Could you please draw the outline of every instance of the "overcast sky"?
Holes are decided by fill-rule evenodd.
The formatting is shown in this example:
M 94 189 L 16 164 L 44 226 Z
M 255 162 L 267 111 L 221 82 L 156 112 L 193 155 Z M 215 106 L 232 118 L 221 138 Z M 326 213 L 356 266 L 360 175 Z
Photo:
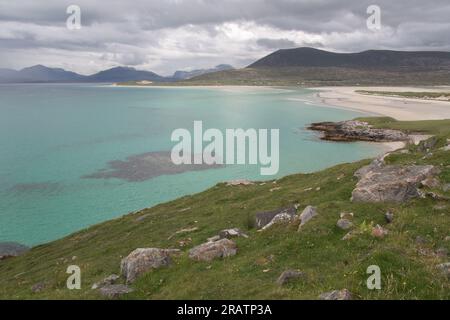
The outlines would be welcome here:
M 17 69 L 37 64 L 63 68 L 85 74 L 93 73 L 113 66 L 124 65 L 168 75 L 179 69 L 184 70 L 209 67 L 223 63 L 231 64 L 236 67 L 242 67 L 277 49 L 306 46 L 341 52 L 350 52 L 371 49 L 426 50 L 450 50 L 450 0 L 248 0 L 139 0 L 135 1 L 115 0 L 96 1 L 90 0 L 0 0 L 0 67 Z M 81 30 L 69 30 L 66 26 L 67 15 L 66 10 L 71 3 L 81 7 Z M 381 30 L 375 31 L 367 29 L 367 7 L 373 3 L 381 8 Z

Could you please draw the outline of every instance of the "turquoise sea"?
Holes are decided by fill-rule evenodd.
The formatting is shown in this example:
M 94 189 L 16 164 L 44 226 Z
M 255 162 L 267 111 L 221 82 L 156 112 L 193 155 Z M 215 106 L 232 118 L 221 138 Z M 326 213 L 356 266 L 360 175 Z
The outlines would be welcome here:
M 318 140 L 316 134 L 304 129 L 307 124 L 317 121 L 350 119 L 362 114 L 354 112 L 314 105 L 300 101 L 312 94 L 310 90 L 189 88 L 141 88 L 78 84 L 30 84 L 26 85 L 0 85 L 0 241 L 14 241 L 29 245 L 34 245 L 56 239 L 87 226 L 113 218 L 135 210 L 201 191 L 219 182 L 240 178 L 257 179 L 271 179 L 275 177 L 259 176 L 259 166 L 236 165 L 199 171 L 191 171 L 170 175 L 157 175 L 144 179 L 129 175 L 134 162 L 127 162 L 127 158 L 153 152 L 159 154 L 170 150 L 174 144 L 170 139 L 172 131 L 177 128 L 192 129 L 194 120 L 202 120 L 205 128 L 256 128 L 280 128 L 280 170 L 277 177 L 299 172 L 311 172 L 337 164 L 374 156 L 380 152 L 380 147 L 365 143 L 331 143 Z M 120 177 L 110 177 L 102 175 L 112 162 L 127 167 Z

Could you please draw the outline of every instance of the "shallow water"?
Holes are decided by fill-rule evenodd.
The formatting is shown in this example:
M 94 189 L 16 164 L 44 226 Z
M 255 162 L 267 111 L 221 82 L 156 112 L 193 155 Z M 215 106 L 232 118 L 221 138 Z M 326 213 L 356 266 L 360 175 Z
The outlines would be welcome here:
M 169 138 L 175 128 L 192 129 L 194 120 L 202 120 L 204 128 L 233 128 L 280 128 L 280 169 L 277 177 L 293 173 L 316 171 L 338 163 L 352 161 L 373 156 L 380 152 L 379 147 L 364 143 L 331 143 L 318 140 L 316 134 L 303 129 L 311 122 L 329 120 L 333 121 L 353 118 L 362 114 L 338 109 L 321 107 L 293 99 L 307 97 L 311 92 L 307 90 L 248 89 L 230 90 L 207 88 L 133 88 L 78 84 L 36 84 L 32 85 L 0 85 L 0 241 L 17 241 L 31 246 L 58 238 L 90 225 L 116 217 L 131 211 L 150 206 L 185 195 L 201 191 L 221 181 L 241 178 L 256 179 L 271 179 L 275 177 L 259 176 L 259 166 L 239 165 L 192 171 L 188 168 L 179 172 L 160 160 L 160 156 L 170 151 L 174 144 Z M 141 173 L 149 168 L 139 166 L 142 158 L 150 155 L 156 164 L 147 175 Z M 137 166 L 139 170 L 129 170 Z M 110 171 L 119 168 L 119 172 Z

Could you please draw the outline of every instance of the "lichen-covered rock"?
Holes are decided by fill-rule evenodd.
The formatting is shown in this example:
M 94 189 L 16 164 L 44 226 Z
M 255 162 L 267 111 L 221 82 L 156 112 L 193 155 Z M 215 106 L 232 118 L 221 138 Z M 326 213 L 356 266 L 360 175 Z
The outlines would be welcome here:
M 130 293 L 134 291 L 133 289 L 125 285 L 121 284 L 116 284 L 118 285 L 107 285 L 100 288 L 99 291 L 101 295 L 107 298 L 112 299 L 118 298 L 123 295 Z
M 353 223 L 350 220 L 346 219 L 339 219 L 337 222 L 336 226 L 343 230 L 347 230 L 353 227 Z
M 169 249 L 147 248 L 138 248 L 129 254 L 126 258 L 122 259 L 121 266 L 121 273 L 125 278 L 127 283 L 130 283 L 134 281 L 142 274 L 150 270 L 169 266 L 172 261 L 171 256 L 180 252 L 180 250 L 176 249 Z
M 433 165 L 413 165 L 407 166 L 389 165 L 384 167 L 372 168 L 362 176 L 353 191 L 351 200 L 355 202 L 404 202 L 412 198 L 420 196 L 418 188 L 421 182 L 427 178 L 435 175 L 438 171 Z
M 283 285 L 295 279 L 301 278 L 305 277 L 305 274 L 303 272 L 296 270 L 286 270 L 280 275 L 276 282 L 279 285 Z
M 319 299 L 324 300 L 352 300 L 352 295 L 347 289 L 343 289 L 341 290 L 335 290 L 321 294 L 319 297 Z
M 237 252 L 237 247 L 234 241 L 225 238 L 217 241 L 211 242 L 207 242 L 193 248 L 189 252 L 189 258 L 199 261 L 211 261 L 217 258 L 223 258 L 235 255 Z
M 300 231 L 303 226 L 314 217 L 318 214 L 316 208 L 312 206 L 307 206 L 302 212 L 299 217 L 300 221 L 300 224 L 298 228 L 298 231 Z
M 292 216 L 290 217 L 295 217 L 297 213 L 296 209 L 293 205 L 292 207 L 284 208 L 271 211 L 261 212 L 257 213 L 255 217 L 255 221 L 256 227 L 257 229 L 261 229 L 272 221 L 276 215 L 283 214 L 283 213 Z

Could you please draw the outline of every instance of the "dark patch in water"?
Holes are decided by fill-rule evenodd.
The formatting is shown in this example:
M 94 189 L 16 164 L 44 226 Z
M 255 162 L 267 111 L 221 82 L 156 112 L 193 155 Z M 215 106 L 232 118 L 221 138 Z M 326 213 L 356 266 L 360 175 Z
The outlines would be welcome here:
M 9 189 L 9 191 L 20 194 L 36 192 L 48 194 L 54 194 L 60 192 L 62 188 L 61 184 L 54 182 L 39 182 L 37 183 L 20 183 L 15 185 Z
M 190 171 L 197 171 L 223 167 L 223 165 L 209 165 L 205 164 L 177 165 L 173 164 L 170 156 L 170 152 L 150 152 L 142 154 L 131 156 L 124 160 L 116 160 L 108 162 L 109 168 L 107 169 L 102 169 L 92 174 L 84 176 L 81 178 L 100 179 L 106 179 L 115 178 L 132 182 L 136 182 L 148 180 L 163 175 L 172 175 Z

